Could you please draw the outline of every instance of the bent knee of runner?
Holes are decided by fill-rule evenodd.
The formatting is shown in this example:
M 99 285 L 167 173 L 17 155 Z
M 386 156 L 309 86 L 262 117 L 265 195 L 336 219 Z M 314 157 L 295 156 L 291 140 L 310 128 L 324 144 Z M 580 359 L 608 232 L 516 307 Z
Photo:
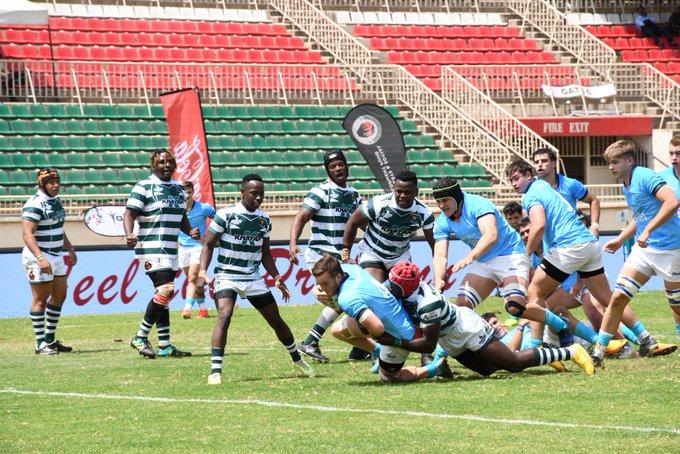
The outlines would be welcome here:
M 521 318 L 526 309 L 526 305 L 521 302 L 511 299 L 506 301 L 505 305 L 505 309 L 508 314 L 515 317 Z

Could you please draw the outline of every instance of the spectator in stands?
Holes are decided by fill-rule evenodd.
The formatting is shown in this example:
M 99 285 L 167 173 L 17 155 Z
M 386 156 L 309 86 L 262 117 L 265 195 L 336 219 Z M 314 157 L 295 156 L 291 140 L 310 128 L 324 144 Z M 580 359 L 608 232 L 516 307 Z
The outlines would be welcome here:
M 675 7 L 672 13 L 669 18 L 668 25 L 670 31 L 672 35 L 676 36 L 680 36 L 680 6 Z
M 652 38 L 657 46 L 661 45 L 659 38 L 661 36 L 666 36 L 671 47 L 675 47 L 675 44 L 673 40 L 673 36 L 669 27 L 664 27 L 654 22 L 652 18 L 647 13 L 646 9 L 642 6 L 638 8 L 638 12 L 635 16 L 635 24 L 642 35 Z
M 502 212 L 506 220 L 514 230 L 519 231 L 519 225 L 521 220 L 524 216 L 522 206 L 517 201 L 513 201 L 506 204 L 503 209 Z

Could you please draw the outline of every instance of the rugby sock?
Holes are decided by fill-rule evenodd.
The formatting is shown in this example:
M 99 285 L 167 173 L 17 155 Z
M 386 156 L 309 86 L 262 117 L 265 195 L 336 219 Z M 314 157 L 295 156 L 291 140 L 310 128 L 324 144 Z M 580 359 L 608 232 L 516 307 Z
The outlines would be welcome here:
M 197 305 L 199 309 L 206 309 L 205 297 L 200 297 L 202 298 L 195 298 L 194 301 Z
M 445 358 L 449 355 L 447 351 L 443 349 L 440 345 L 436 345 L 438 346 L 435 348 L 433 361 L 439 358 Z
M 224 348 L 212 347 L 211 350 L 211 373 L 221 373 L 222 369 L 222 365 L 224 353 Z
M 193 298 L 186 298 L 184 308 L 184 310 L 191 310 L 196 300 Z
M 636 336 L 637 334 L 638 338 L 641 338 L 649 336 L 650 336 L 650 334 L 646 329 L 643 323 L 639 320 L 635 322 L 635 323 L 631 329 Z
M 144 338 L 148 338 L 148 336 L 152 326 L 156 323 L 158 319 L 161 314 L 161 311 L 165 311 L 165 306 L 158 304 L 152 300 L 148 303 L 144 317 L 141 322 L 135 337 Z
M 443 360 L 443 359 L 437 361 L 433 361 L 429 364 L 430 365 L 424 366 L 427 372 L 427 377 L 429 378 L 433 378 L 436 374 L 438 368 L 441 364 Z
M 30 311 L 29 313 L 31 320 L 35 336 L 36 342 L 36 349 L 40 347 L 41 343 L 45 341 L 45 311 Z
M 538 339 L 531 337 L 530 336 L 529 343 L 529 347 L 532 348 L 537 348 L 541 346 L 542 344 L 542 339 Z
M 620 330 L 623 336 L 628 340 L 634 344 L 638 345 L 638 336 L 629 328 L 622 323 L 621 323 L 619 327 Z
M 321 338 L 330 325 L 339 317 L 339 314 L 331 308 L 326 307 L 325 306 L 308 335 L 302 343 L 306 345 L 318 343 Z
M 573 352 L 573 346 L 563 348 L 535 348 L 534 351 L 535 359 L 538 365 L 550 364 L 556 361 L 562 361 L 571 359 Z
M 165 307 L 158 318 L 156 325 L 158 334 L 158 347 L 161 348 L 167 347 L 171 345 L 170 338 L 170 320 L 169 311 L 167 307 Z
M 55 333 L 62 308 L 47 304 L 46 308 L 45 317 L 45 342 L 50 343 L 54 342 L 55 338 Z
M 568 324 L 560 317 L 549 310 L 545 308 L 545 318 L 544 323 L 554 329 L 558 333 L 564 329 L 568 328 Z
M 287 349 L 290 355 L 293 362 L 296 362 L 302 359 L 297 349 L 294 339 L 291 339 L 292 343 L 288 344 L 283 343 L 285 348 Z
M 603 358 L 606 348 L 613 337 L 613 334 L 607 333 L 600 329 L 598 336 L 592 355 L 598 358 Z
M 380 355 L 381 348 L 381 344 L 376 343 L 376 345 L 372 353 L 372 359 L 378 359 Z
M 579 321 L 576 325 L 574 333 L 575 335 L 593 345 L 597 340 L 597 334 L 594 329 L 584 323 Z

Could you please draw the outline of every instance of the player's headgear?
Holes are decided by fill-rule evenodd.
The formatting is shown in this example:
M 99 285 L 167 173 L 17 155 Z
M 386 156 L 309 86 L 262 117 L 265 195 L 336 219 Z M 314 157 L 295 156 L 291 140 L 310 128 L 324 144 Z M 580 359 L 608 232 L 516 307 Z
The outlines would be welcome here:
M 406 297 L 415 291 L 419 286 L 421 281 L 420 276 L 420 270 L 418 266 L 411 262 L 403 261 L 396 264 L 389 272 L 389 280 L 391 286 L 397 286 L 401 291 L 401 296 Z
M 456 202 L 453 211 L 456 212 L 463 202 L 464 197 L 463 192 L 458 181 L 449 177 L 443 177 L 436 181 L 433 187 L 433 196 L 436 200 L 451 197 Z
M 53 179 L 59 179 L 59 175 L 57 169 L 49 167 L 51 168 L 43 168 L 39 169 L 37 177 L 37 184 L 39 188 L 44 188 L 47 183 L 48 182 Z
M 333 149 L 324 153 L 323 159 L 323 163 L 327 173 L 329 173 L 329 167 L 332 161 L 339 160 L 343 161 L 343 163 L 347 164 L 346 158 L 344 154 L 341 150 L 337 149 Z

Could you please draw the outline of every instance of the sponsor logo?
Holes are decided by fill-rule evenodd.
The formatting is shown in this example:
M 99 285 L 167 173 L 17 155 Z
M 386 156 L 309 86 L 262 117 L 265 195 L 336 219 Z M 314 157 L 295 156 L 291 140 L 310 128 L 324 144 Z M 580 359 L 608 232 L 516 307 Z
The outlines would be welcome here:
M 362 115 L 355 120 L 352 126 L 352 132 L 357 141 L 365 145 L 371 145 L 376 143 L 380 139 L 382 132 L 382 128 L 377 119 L 370 115 Z

